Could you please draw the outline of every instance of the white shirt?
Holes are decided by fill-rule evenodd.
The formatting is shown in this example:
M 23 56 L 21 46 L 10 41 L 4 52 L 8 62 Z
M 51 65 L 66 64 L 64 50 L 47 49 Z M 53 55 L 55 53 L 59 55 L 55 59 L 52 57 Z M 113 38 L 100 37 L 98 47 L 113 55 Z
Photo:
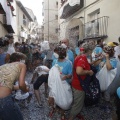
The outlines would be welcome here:
M 42 74 L 47 74 L 49 73 L 45 71 L 50 69 L 49 68 L 45 66 L 39 66 L 37 67 L 36 68 L 34 72 L 37 72 L 39 76 L 44 75 Z
M 12 44 L 9 44 L 7 53 L 11 55 L 11 54 L 15 52 L 15 49 Z

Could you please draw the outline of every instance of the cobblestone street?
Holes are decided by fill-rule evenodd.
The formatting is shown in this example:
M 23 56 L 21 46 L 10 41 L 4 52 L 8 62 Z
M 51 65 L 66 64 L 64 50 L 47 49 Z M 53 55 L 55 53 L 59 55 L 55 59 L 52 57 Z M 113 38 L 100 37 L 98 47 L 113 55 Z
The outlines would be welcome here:
M 44 86 L 41 86 L 40 91 L 41 91 L 42 99 L 43 107 L 41 108 L 37 108 L 36 105 L 36 100 L 34 94 L 33 95 L 32 99 L 28 105 L 25 106 L 27 107 L 23 107 L 20 105 L 21 110 L 24 116 L 24 120 L 60 120 L 60 115 L 56 113 L 53 118 L 49 119 L 51 118 L 48 118 L 49 108 L 47 103 L 47 99 L 45 98 L 44 91 Z M 84 108 L 83 109 L 83 110 L 81 114 L 85 117 L 85 120 L 112 120 L 112 116 L 113 112 L 115 109 L 115 107 L 112 107 L 112 110 L 109 112 L 108 113 L 103 110 L 105 109 L 102 109 L 102 105 L 105 103 L 102 101 L 99 103 L 100 104 L 95 106 Z M 32 74 L 31 73 L 27 73 L 26 80 L 30 83 L 32 76 Z M 31 89 L 31 92 L 33 92 L 32 87 L 32 85 L 30 85 Z M 68 110 L 66 113 L 66 117 L 69 112 Z M 78 120 L 77 118 L 76 120 Z

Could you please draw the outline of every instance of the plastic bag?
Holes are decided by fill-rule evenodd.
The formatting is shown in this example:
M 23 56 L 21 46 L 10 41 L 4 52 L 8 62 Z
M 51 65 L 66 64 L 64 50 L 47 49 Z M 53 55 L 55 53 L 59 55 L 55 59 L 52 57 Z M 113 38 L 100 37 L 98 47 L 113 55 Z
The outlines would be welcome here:
M 48 50 L 50 49 L 49 42 L 48 41 L 45 41 L 41 42 L 40 46 L 41 44 L 41 51 Z
M 49 97 L 53 97 L 56 105 L 57 105 L 61 108 L 65 110 L 69 109 L 73 100 L 72 91 L 71 87 L 70 86 L 65 80 L 63 82 L 60 77 L 60 73 L 57 66 L 56 65 L 52 67 L 49 73 L 48 81 L 49 91 Z
M 18 100 L 23 100 L 29 97 L 29 93 L 27 91 L 26 93 L 22 92 L 20 89 L 16 91 L 15 95 L 15 99 Z M 27 81 L 26 80 L 25 83 L 28 87 L 29 85 Z M 15 84 L 15 85 L 19 85 L 17 81 Z
M 109 71 L 107 70 L 106 65 L 106 63 L 103 68 L 96 74 L 96 78 L 99 80 L 101 91 L 103 91 L 107 90 L 107 89 L 114 79 L 116 75 L 117 71 L 117 68 L 113 69 Z
M 107 94 L 113 95 L 115 93 L 117 89 L 120 85 L 120 61 L 118 59 L 117 66 L 117 71 L 116 75 L 114 79 L 110 85 L 107 90 Z

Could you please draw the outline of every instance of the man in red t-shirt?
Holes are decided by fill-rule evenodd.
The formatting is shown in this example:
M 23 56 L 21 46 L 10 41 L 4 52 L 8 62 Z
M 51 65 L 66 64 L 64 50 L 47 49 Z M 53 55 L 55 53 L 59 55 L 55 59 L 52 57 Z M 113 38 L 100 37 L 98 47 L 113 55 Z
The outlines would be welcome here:
M 84 80 L 87 74 L 88 75 L 93 75 L 93 71 L 91 70 L 90 69 L 90 64 L 88 62 L 87 57 L 90 53 L 89 45 L 87 43 L 83 43 L 82 48 L 83 51 L 81 51 L 81 55 L 77 56 L 74 62 L 73 78 L 72 80 L 73 96 L 74 97 L 73 104 L 71 109 L 70 116 L 69 120 L 73 120 L 80 112 L 84 104 L 85 93 L 82 89 L 82 85 L 81 87 L 80 82 L 77 75 L 80 75 L 81 79 Z

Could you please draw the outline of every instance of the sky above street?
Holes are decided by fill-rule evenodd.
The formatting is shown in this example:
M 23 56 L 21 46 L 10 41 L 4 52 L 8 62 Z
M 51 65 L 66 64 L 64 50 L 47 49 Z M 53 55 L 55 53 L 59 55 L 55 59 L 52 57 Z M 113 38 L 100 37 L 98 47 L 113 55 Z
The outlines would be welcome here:
M 43 18 L 42 15 L 42 1 L 44 0 L 20 0 L 24 6 L 25 7 L 32 9 L 34 13 L 37 18 L 38 23 L 41 25 L 42 23 Z

